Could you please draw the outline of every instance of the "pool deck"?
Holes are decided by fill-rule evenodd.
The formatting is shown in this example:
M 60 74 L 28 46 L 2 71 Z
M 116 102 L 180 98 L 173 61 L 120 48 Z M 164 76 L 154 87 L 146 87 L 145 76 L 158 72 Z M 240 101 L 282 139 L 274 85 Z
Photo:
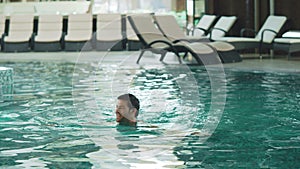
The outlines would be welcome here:
M 82 63 L 86 62 L 119 63 L 120 63 L 132 66 L 158 65 L 162 65 L 163 63 L 159 61 L 159 56 L 151 54 L 146 52 L 142 58 L 139 65 L 135 63 L 140 52 L 138 51 L 124 51 L 104 52 L 91 51 L 87 52 L 37 52 L 15 53 L 0 53 L 0 67 L 1 63 L 10 62 L 70 62 L 82 62 Z M 284 56 L 276 56 L 272 58 L 265 56 L 261 59 L 256 55 L 247 54 L 249 55 L 242 55 L 243 61 L 238 63 L 223 64 L 224 68 L 229 68 L 241 70 L 260 70 L 267 71 L 300 72 L 300 56 L 290 58 L 289 60 Z M 178 64 L 178 59 L 171 54 L 168 54 L 165 59 L 164 63 L 169 64 Z

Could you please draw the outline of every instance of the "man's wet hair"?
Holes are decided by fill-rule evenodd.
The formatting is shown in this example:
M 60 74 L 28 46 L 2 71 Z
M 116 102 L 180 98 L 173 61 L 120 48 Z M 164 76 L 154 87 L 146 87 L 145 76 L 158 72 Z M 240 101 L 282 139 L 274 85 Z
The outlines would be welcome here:
M 138 99 L 133 94 L 127 93 L 129 94 L 124 94 L 119 96 L 117 99 L 120 100 L 124 100 L 128 101 L 129 106 L 128 104 L 128 106 L 131 108 L 136 108 L 138 112 L 140 108 L 140 103 Z

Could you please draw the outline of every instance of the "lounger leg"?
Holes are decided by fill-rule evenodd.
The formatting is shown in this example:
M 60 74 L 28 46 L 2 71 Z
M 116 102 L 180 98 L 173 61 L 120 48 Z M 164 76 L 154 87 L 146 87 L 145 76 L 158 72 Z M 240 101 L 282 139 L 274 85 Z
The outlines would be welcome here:
M 272 49 L 270 49 L 270 55 L 273 60 L 274 58 L 274 50 Z
M 173 51 L 174 53 L 177 57 L 180 64 L 182 64 L 181 58 L 179 53 L 174 47 Z M 189 52 L 185 52 L 185 56 L 187 53 Z
M 188 54 L 188 52 L 185 52 L 183 58 L 186 58 Z
M 262 44 L 260 42 L 259 49 L 259 56 L 261 60 L 262 58 Z
M 288 52 L 287 59 L 288 60 L 290 60 L 291 54 L 291 52 Z
M 176 55 L 178 58 L 179 63 L 182 64 L 181 58 L 179 54 L 177 52 Z
M 141 52 L 138 59 L 137 59 L 136 63 L 138 64 L 145 51 L 146 50 L 141 50 Z
M 161 52 L 160 62 L 161 60 L 162 62 L 165 57 L 167 53 L 166 51 L 162 53 Z

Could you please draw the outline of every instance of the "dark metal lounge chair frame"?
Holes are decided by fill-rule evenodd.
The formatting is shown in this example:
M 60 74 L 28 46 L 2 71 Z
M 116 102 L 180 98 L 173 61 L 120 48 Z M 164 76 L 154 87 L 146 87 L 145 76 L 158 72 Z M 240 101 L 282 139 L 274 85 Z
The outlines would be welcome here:
M 128 16 L 128 19 L 133 29 L 137 35 L 143 46 L 142 47 L 141 52 L 136 62 L 138 64 L 140 60 L 143 55 L 146 51 L 150 51 L 156 54 L 161 54 L 160 61 L 163 61 L 164 57 L 166 56 L 167 52 L 173 52 L 177 57 L 180 64 L 182 63 L 180 53 L 184 53 L 184 57 L 185 56 L 189 53 L 193 56 L 197 63 L 201 65 L 208 64 L 214 64 L 212 63 L 217 62 L 220 60 L 210 59 L 206 60 L 205 58 L 203 61 L 203 57 L 201 60 L 197 53 L 185 46 L 183 45 L 177 44 L 175 43 L 180 42 L 177 40 L 173 42 L 160 39 L 154 41 L 149 43 L 147 43 L 143 37 L 143 36 L 137 28 L 132 18 L 132 16 Z M 163 48 L 158 48 L 152 47 L 153 45 L 159 43 L 167 45 L 167 47 Z M 217 55 L 217 53 L 214 49 L 210 47 L 214 52 L 211 53 L 213 54 L 207 54 L 206 57 L 209 58 L 209 57 L 214 58 L 213 56 L 208 56 L 211 55 Z M 165 35 L 161 34 L 162 38 L 163 37 Z M 218 57 L 215 59 L 219 59 Z

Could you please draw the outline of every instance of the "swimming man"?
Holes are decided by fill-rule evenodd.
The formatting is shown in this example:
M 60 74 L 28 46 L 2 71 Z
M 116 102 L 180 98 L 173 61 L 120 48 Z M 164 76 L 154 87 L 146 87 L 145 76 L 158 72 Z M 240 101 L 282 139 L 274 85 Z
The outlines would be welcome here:
M 137 122 L 137 117 L 139 113 L 140 105 L 139 100 L 132 94 L 122 94 L 124 95 L 120 95 L 117 99 L 118 99 L 115 112 L 116 114 L 116 122 L 117 122 L 122 125 L 135 126 L 136 126 Z

